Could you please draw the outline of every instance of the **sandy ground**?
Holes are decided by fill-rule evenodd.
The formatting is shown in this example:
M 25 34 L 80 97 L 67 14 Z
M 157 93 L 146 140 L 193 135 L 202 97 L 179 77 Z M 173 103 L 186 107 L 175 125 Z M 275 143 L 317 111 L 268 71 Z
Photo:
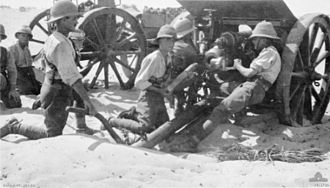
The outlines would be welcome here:
M 99 137 L 73 134 L 75 127 L 73 114 L 70 114 L 63 136 L 32 141 L 18 135 L 9 135 L 0 141 L 1 157 L 0 187 L 34 187 L 47 188 L 78 187 L 82 188 L 89 187 L 185 187 L 323 187 L 330 187 L 330 152 L 330 115 L 328 110 L 322 125 L 311 127 L 296 128 L 288 127 L 278 124 L 276 119 L 270 122 L 248 123 L 244 126 L 239 126 L 228 124 L 222 125 L 198 145 L 199 153 L 168 153 L 142 148 L 137 148 L 116 144 L 108 137 L 106 132 L 97 136 Z M 256 149 L 265 149 L 275 145 L 286 150 L 302 150 L 319 148 L 327 159 L 320 162 L 291 163 L 276 161 L 233 160 L 229 161 L 219 161 L 216 153 L 234 144 L 239 144 Z M 90 91 L 90 96 L 98 111 L 106 117 L 117 114 L 122 110 L 135 105 L 138 94 L 138 90 L 122 91 L 111 76 L 111 86 L 108 90 L 100 89 Z M 1 107 L 0 124 L 14 116 L 26 124 L 31 124 L 43 126 L 43 117 L 41 108 L 33 112 L 30 108 L 36 96 L 22 96 L 23 108 L 6 110 Z M 8 39 L 2 45 L 6 46 L 14 41 L 13 33 L 17 28 L 35 15 L 36 11 L 21 13 L 15 10 L 0 10 L 1 19 L 9 14 L 14 16 L 10 19 L 1 20 L 7 30 Z M 100 129 L 101 123 L 93 117 L 87 117 L 87 124 L 93 128 Z M 322 175 L 323 179 L 316 181 L 312 178 L 318 174 Z M 11 25 L 13 19 L 18 21 Z

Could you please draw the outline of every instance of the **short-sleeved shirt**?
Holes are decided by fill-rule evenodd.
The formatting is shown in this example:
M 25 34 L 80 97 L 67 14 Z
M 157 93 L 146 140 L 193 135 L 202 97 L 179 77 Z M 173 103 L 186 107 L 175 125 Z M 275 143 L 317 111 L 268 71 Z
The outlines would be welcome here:
M 156 78 L 160 78 L 164 76 L 166 71 L 166 67 L 167 67 L 165 58 L 163 56 L 159 50 L 156 50 L 145 57 L 142 62 L 140 71 L 137 75 L 135 82 L 135 86 L 139 89 L 141 90 L 145 90 L 147 88 L 153 84 L 148 80 L 152 77 L 152 76 Z
M 273 84 L 275 81 L 281 69 L 281 58 L 278 52 L 275 47 L 271 46 L 268 47 L 263 49 L 258 56 L 254 59 L 250 65 L 250 69 L 251 68 L 257 71 L 257 75 L 261 76 L 266 80 Z
M 44 45 L 44 51 L 47 61 L 55 66 L 57 70 L 55 74 L 55 79 L 61 79 L 66 85 L 72 86 L 77 80 L 82 78 L 82 77 L 77 68 L 75 62 L 75 51 L 73 46 L 69 39 L 59 32 L 55 31 L 46 41 Z M 46 74 L 52 74 L 52 67 L 46 64 L 45 71 Z
M 11 57 L 15 63 L 16 66 L 19 67 L 28 67 L 32 66 L 32 59 L 30 51 L 28 46 L 26 46 L 23 48 L 20 46 L 18 42 L 13 45 L 9 47 L 9 52 L 11 56 Z

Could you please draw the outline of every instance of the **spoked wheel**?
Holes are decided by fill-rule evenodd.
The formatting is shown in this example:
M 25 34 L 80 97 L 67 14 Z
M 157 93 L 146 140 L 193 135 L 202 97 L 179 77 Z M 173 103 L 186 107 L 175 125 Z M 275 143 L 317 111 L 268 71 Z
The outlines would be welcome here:
M 104 80 L 105 88 L 108 88 L 109 82 L 109 65 L 110 65 L 120 84 L 121 88 L 125 89 L 129 89 L 133 87 L 135 78 L 140 68 L 140 65 L 145 55 L 146 47 L 146 40 L 143 31 L 138 22 L 132 15 L 120 9 L 104 7 L 101 7 L 87 12 L 79 23 L 77 27 L 85 32 L 86 36 L 84 44 L 84 48 L 82 51 L 82 60 L 91 60 L 95 63 L 99 62 L 95 75 L 90 84 L 90 87 L 94 87 L 95 83 L 101 72 L 103 69 L 104 75 Z
M 31 21 L 29 25 L 32 31 L 33 37 L 29 43 L 29 49 L 31 50 L 31 54 L 34 59 L 33 64 L 34 68 L 33 69 L 35 73 L 36 77 L 36 78 L 39 82 L 43 83 L 44 77 L 44 73 L 42 61 L 40 61 L 41 57 L 42 57 L 40 53 L 39 53 L 41 50 L 45 41 L 52 31 L 53 30 L 51 25 L 47 24 L 47 21 L 49 17 L 49 13 L 50 9 L 48 9 L 41 12 Z
M 31 41 L 30 42 L 30 47 L 32 55 L 34 55 L 38 53 L 41 49 L 45 41 L 50 34 L 52 29 L 50 25 L 47 24 L 47 21 L 49 17 L 49 13 L 50 9 L 47 9 L 38 14 L 30 23 L 30 25 L 29 25 L 32 31 L 33 37 Z
M 309 124 L 320 124 L 328 105 L 330 97 L 330 35 L 330 20 L 326 15 L 318 14 L 307 14 L 300 18 L 293 27 L 288 36 L 282 55 L 282 69 L 277 82 L 277 87 L 279 91 L 283 102 L 284 112 L 284 123 L 287 123 L 293 126 L 305 126 Z

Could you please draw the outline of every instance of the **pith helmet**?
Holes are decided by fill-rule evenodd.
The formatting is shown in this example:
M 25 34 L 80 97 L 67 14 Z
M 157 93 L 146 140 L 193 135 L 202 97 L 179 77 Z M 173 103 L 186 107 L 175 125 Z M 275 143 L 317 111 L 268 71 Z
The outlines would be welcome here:
M 193 26 L 193 22 L 190 20 L 186 18 L 184 18 L 177 20 L 173 25 L 174 29 L 175 29 L 177 34 L 177 38 L 181 38 L 188 34 L 192 32 L 197 28 Z
M 157 37 L 151 41 L 153 42 L 151 43 L 158 44 L 158 40 L 161 38 L 174 38 L 175 40 L 176 36 L 176 32 L 175 29 L 171 26 L 167 24 L 165 25 L 163 25 L 160 29 L 157 34 Z
M 271 22 L 263 21 L 258 23 L 252 32 L 252 36 L 251 34 L 250 38 L 259 37 L 264 37 L 272 39 L 280 39 L 277 35 L 277 34 Z
M 34 38 L 33 37 L 32 32 L 30 27 L 26 25 L 24 25 L 15 33 L 15 37 L 18 38 L 18 34 L 23 33 L 28 34 L 30 39 Z
M 252 31 L 251 27 L 245 24 L 240 24 L 238 27 L 238 33 L 239 33 L 245 36 L 251 36 L 252 32 Z
M 50 23 L 58 20 L 67 16 L 80 16 L 83 14 L 79 12 L 78 13 L 78 9 L 76 5 L 74 4 L 69 0 L 58 0 L 53 6 L 50 11 L 50 18 L 48 21 L 48 23 Z
M 0 34 L 2 39 L 6 39 L 7 37 L 5 33 L 5 29 L 3 25 L 1 23 L 0 26 Z
M 176 38 L 176 33 L 175 29 L 171 26 L 167 24 L 165 25 L 163 25 L 160 29 L 157 34 L 157 38 L 155 39 L 166 38 Z

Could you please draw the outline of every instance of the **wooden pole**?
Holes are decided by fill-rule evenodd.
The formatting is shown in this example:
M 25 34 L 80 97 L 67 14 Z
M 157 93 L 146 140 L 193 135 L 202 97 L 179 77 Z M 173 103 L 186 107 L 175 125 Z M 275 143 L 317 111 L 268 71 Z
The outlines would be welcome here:
M 192 108 L 184 112 L 178 117 L 172 120 L 165 123 L 151 133 L 147 135 L 147 139 L 141 140 L 131 145 L 137 147 L 142 147 L 151 148 L 153 147 L 167 138 L 173 134 L 178 130 L 183 127 L 188 123 L 189 123 L 202 114 L 206 114 L 216 106 L 219 104 L 219 101 L 215 101 L 209 102 L 205 100 L 202 100 L 194 105 Z

